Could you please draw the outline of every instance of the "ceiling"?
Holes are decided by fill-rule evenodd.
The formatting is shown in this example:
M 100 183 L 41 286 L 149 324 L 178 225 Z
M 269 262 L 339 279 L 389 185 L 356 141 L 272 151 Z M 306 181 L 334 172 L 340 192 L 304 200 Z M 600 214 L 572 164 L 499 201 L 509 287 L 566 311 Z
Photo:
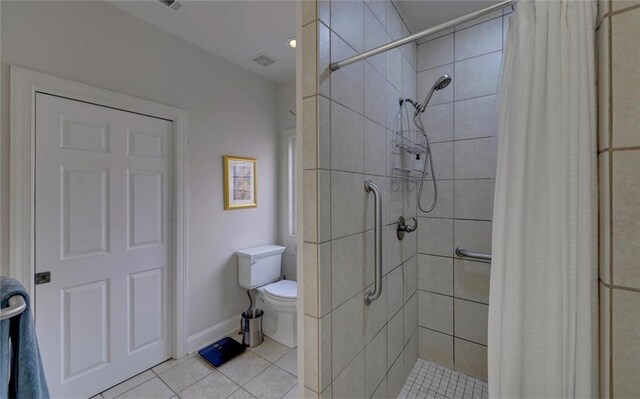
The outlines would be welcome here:
M 415 33 L 465 15 L 471 12 L 479 10 L 500 2 L 502 0 L 399 0 L 397 1 L 407 17 Z
M 135 0 L 133 1 L 108 1 L 114 6 L 207 51 L 226 59 L 239 66 L 277 83 L 289 81 L 295 78 L 295 51 L 287 45 L 287 39 L 295 36 L 295 0 L 289 0 L 180 0 L 182 6 L 177 12 L 156 0 Z M 499 2 L 501 0 L 396 0 L 409 20 L 409 25 L 417 32 L 484 8 Z M 274 64 L 264 67 L 252 61 L 254 57 L 264 53 L 278 61 Z
M 112 5 L 184 40 L 274 82 L 281 83 L 295 78 L 295 50 L 288 46 L 287 39 L 295 36 L 295 4 L 294 0 L 210 1 L 197 1 L 181 0 L 182 6 L 177 12 L 155 0 L 143 1 L 109 1 Z M 278 61 L 274 64 L 264 67 L 255 63 L 250 59 L 263 53 Z

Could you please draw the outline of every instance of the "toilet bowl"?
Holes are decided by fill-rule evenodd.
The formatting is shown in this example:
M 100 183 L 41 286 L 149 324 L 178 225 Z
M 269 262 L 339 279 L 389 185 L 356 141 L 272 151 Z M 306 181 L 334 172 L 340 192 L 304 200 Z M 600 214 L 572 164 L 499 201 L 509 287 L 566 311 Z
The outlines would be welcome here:
M 263 318 L 263 332 L 270 338 L 288 347 L 293 348 L 297 346 L 297 304 L 297 282 L 290 280 L 282 280 L 256 288 L 258 293 L 256 299 L 259 307 L 265 312 Z

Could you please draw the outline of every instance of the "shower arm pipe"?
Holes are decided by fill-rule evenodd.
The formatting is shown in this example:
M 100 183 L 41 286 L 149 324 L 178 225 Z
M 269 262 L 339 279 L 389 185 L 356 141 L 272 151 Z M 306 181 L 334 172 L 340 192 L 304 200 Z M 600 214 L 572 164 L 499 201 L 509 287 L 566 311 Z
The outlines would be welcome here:
M 370 179 L 366 179 L 364 185 L 366 191 L 374 193 L 374 229 L 375 233 L 374 242 L 375 261 L 374 286 L 373 291 L 367 291 L 365 298 L 365 304 L 369 305 L 380 297 L 382 289 L 382 203 L 381 192 L 377 185 Z
M 514 4 L 517 0 L 506 0 L 488 7 L 465 15 L 441 24 L 388 43 L 348 58 L 330 64 L 331 71 L 335 71 L 346 66 L 354 63 L 374 56 L 404 45 L 430 35 L 476 18 Z

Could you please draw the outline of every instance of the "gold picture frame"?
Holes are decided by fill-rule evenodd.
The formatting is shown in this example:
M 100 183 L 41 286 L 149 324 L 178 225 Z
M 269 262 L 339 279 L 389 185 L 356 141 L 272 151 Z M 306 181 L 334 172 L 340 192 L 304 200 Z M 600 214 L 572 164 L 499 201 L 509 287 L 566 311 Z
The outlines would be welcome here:
M 257 159 L 246 157 L 223 155 L 224 171 L 224 210 L 230 210 L 257 207 Z

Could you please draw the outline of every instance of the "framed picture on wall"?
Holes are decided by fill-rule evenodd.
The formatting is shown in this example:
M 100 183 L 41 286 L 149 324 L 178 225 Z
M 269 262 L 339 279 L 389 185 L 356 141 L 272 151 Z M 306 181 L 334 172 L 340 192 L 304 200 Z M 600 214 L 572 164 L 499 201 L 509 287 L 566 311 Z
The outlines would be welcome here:
M 224 165 L 224 208 L 225 210 L 257 207 L 257 160 L 253 158 L 226 155 L 223 157 Z

